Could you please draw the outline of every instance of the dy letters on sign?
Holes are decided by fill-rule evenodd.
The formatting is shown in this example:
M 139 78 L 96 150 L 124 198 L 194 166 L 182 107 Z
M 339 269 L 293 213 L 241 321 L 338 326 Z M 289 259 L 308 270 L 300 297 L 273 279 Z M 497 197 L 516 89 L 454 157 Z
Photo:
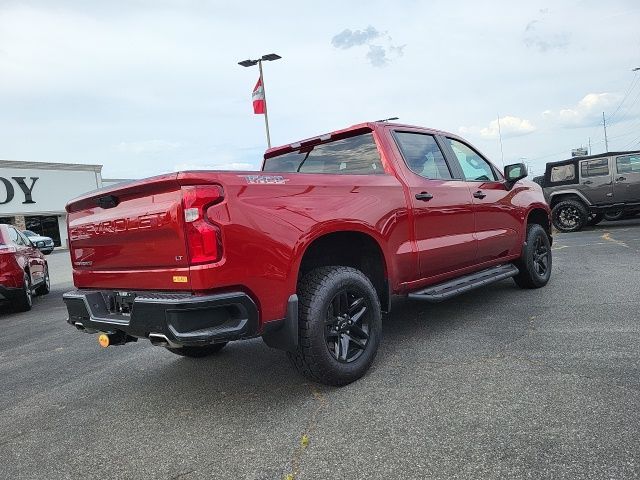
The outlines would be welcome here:
M 23 204 L 32 204 L 37 203 L 32 199 L 32 194 L 34 186 L 39 177 L 30 177 L 31 185 L 27 187 L 26 177 L 10 177 L 17 185 L 24 195 L 24 199 Z M 15 196 L 15 189 L 11 180 L 0 176 L 0 205 L 7 204 L 13 200 Z M 4 196 L 2 191 L 2 190 L 4 190 Z

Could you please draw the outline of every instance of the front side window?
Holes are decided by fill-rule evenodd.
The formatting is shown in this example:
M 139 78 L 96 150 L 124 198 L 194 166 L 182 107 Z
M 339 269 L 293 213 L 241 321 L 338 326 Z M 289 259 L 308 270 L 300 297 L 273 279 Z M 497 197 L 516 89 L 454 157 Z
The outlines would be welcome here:
M 552 183 L 570 181 L 575 179 L 575 164 L 567 164 L 565 165 L 555 166 L 551 168 L 550 176 L 550 180 Z
M 409 169 L 420 176 L 431 179 L 442 179 L 444 180 L 453 179 L 444 157 L 435 139 L 432 135 L 404 132 L 393 132 L 402 155 Z
M 385 174 L 383 166 L 372 133 L 366 133 L 360 135 L 313 146 L 303 147 L 299 150 L 266 159 L 264 164 L 263 171 L 270 172 L 291 172 L 329 174 Z
M 640 154 L 635 154 L 633 155 L 622 156 L 616 158 L 616 167 L 618 173 L 640 173 Z
M 589 177 L 604 176 L 609 175 L 609 169 L 608 158 L 602 158 L 591 160 L 581 162 L 581 177 Z
M 467 181 L 496 181 L 496 176 L 490 164 L 475 151 L 465 144 L 453 139 L 447 138 L 450 145 L 459 162 Z

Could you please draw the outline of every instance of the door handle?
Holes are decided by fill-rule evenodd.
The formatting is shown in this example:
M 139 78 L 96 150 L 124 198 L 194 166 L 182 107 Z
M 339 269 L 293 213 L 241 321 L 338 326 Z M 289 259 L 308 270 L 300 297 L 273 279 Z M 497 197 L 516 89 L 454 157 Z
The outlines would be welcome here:
M 432 199 L 433 197 L 433 195 L 427 192 L 423 192 L 416 194 L 415 197 L 418 200 L 424 201 L 428 201 Z
M 589 185 L 593 183 L 591 180 L 588 180 L 582 183 L 585 185 Z
M 473 194 L 474 197 L 480 199 L 482 199 L 486 197 L 486 194 L 479 190 L 474 193 Z
M 619 182 L 621 181 L 625 181 L 626 179 L 626 177 L 622 176 L 619 177 L 615 180 Z

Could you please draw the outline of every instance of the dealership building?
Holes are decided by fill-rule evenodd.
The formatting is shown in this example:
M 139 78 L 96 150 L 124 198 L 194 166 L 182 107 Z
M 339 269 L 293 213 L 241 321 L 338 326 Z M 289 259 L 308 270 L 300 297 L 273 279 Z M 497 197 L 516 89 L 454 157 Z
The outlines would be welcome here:
M 73 198 L 99 188 L 124 181 L 120 179 L 102 179 L 102 165 L 52 163 L 0 160 L 0 223 L 12 224 L 21 230 L 30 230 L 53 239 L 56 246 L 67 247 L 67 231 L 65 205 Z

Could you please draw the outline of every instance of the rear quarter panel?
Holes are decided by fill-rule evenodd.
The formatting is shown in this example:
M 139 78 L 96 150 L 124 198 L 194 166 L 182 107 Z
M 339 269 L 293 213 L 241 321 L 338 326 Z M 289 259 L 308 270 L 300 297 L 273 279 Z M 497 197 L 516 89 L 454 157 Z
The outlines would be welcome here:
M 391 282 L 398 283 L 416 275 L 416 264 L 411 245 L 411 234 L 403 187 L 393 175 L 332 175 L 276 173 L 262 174 L 255 172 L 233 173 L 187 172 L 181 175 L 181 181 L 189 183 L 217 182 L 224 186 L 225 201 L 208 209 L 208 217 L 222 228 L 224 251 L 222 260 L 215 264 L 191 267 L 191 284 L 194 290 L 206 291 L 213 288 L 246 289 L 259 304 L 263 321 L 284 318 L 288 297 L 296 291 L 297 277 L 303 254 L 312 241 L 327 233 L 339 231 L 356 231 L 369 234 L 378 242 L 386 258 L 386 271 Z

